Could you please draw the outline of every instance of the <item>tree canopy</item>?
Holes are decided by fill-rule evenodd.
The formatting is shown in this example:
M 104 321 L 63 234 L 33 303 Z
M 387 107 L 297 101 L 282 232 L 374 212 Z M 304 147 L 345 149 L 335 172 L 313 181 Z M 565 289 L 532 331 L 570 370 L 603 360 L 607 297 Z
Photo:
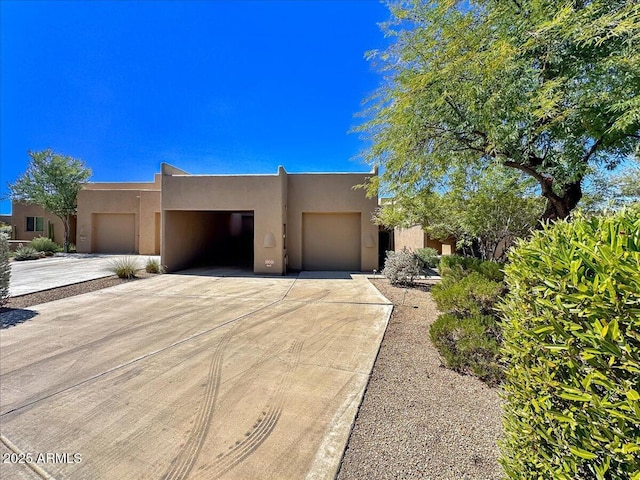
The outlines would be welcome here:
M 369 54 L 384 74 L 384 83 L 369 101 L 360 130 L 372 143 L 364 155 L 367 161 L 380 168 L 381 174 L 369 184 L 370 194 L 380 190 L 406 199 L 436 189 L 446 189 L 456 170 L 481 170 L 494 163 L 520 171 L 535 180 L 546 203 L 543 219 L 566 218 L 581 199 L 583 177 L 595 169 L 611 169 L 640 152 L 640 4 L 626 0 L 481 0 L 477 1 L 417 0 L 390 4 L 391 20 L 383 26 L 384 32 L 394 40 L 386 50 Z
M 533 187 L 535 182 L 526 178 L 519 172 L 496 165 L 492 165 L 483 171 L 474 171 L 470 169 L 462 174 L 459 170 L 456 176 L 450 180 L 450 188 L 444 193 L 424 191 L 415 196 L 405 197 L 401 196 L 383 204 L 376 214 L 376 222 L 389 226 L 405 227 L 420 224 L 429 237 L 443 240 L 453 237 L 457 239 L 457 248 L 462 251 L 487 260 L 502 260 L 515 239 L 527 236 L 536 226 L 544 209 L 544 205 L 540 197 L 535 194 Z
M 81 160 L 55 153 L 49 149 L 38 152 L 28 152 L 31 158 L 26 172 L 13 183 L 9 185 L 10 196 L 11 200 L 38 205 L 51 212 L 62 220 L 65 230 L 64 251 L 67 252 L 70 244 L 70 217 L 76 213 L 76 197 L 82 186 L 91 176 L 91 171 Z

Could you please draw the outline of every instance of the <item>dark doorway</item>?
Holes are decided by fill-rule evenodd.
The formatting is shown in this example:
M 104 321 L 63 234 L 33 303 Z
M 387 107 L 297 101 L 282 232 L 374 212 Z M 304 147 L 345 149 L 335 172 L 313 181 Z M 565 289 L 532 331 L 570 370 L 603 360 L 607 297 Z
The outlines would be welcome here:
M 254 255 L 254 211 L 175 211 L 169 210 L 164 212 L 164 249 L 167 264 L 172 271 L 196 267 L 204 267 L 215 266 L 248 268 L 253 269 Z
M 202 253 L 199 264 L 209 266 L 222 266 L 245 267 L 253 268 L 254 252 L 254 212 L 209 212 L 207 219 L 209 223 L 207 230 L 210 239 Z
M 378 262 L 379 270 L 383 270 L 386 259 L 386 252 L 394 250 L 394 239 L 393 230 L 387 229 L 383 227 L 380 227 L 379 232 L 379 243 Z

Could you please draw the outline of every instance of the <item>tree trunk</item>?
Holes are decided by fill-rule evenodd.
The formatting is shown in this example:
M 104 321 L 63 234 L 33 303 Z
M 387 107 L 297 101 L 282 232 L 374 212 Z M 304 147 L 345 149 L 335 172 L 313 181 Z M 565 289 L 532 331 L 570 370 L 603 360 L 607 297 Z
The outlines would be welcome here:
M 552 180 L 545 180 L 542 184 L 542 194 L 547 200 L 547 204 L 542 217 L 542 222 L 560 220 L 568 217 L 573 209 L 576 207 L 582 196 L 581 181 L 573 182 L 567 185 L 562 195 L 555 194 L 551 188 Z

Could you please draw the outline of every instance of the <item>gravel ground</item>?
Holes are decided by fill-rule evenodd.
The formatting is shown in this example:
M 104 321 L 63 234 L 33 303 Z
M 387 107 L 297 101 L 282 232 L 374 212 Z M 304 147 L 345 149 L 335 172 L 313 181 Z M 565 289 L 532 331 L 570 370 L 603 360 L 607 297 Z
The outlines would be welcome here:
M 114 275 L 112 276 L 56 288 L 14 297 L 10 297 L 4 307 L 0 308 L 0 313 L 7 313 L 12 310 L 23 309 L 31 306 L 85 293 L 106 288 L 128 282 L 151 277 L 152 275 L 142 270 L 137 273 L 137 277 L 133 279 L 121 279 Z
M 386 279 L 371 281 L 395 306 L 378 355 L 365 395 L 352 431 L 337 480 L 358 479 L 468 479 L 487 480 L 503 478 L 502 470 L 497 462 L 498 452 L 496 442 L 501 432 L 501 409 L 498 389 L 490 388 L 474 377 L 461 375 L 443 367 L 440 357 L 429 337 L 429 327 L 438 314 L 428 290 L 428 280 L 419 288 L 399 288 L 391 286 Z

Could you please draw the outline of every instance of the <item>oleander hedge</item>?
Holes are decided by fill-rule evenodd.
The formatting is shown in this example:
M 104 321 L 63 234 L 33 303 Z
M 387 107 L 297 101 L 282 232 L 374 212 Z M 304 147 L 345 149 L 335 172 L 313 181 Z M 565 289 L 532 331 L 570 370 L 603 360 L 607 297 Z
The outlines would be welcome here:
M 510 262 L 505 269 L 508 293 L 501 307 L 503 315 L 503 358 L 506 368 L 504 391 L 504 439 L 501 445 L 501 462 L 508 477 L 514 479 L 640 479 L 640 208 L 632 208 L 610 216 L 588 219 L 579 217 L 570 222 L 560 221 L 535 233 L 529 241 L 521 242 L 510 254 Z

